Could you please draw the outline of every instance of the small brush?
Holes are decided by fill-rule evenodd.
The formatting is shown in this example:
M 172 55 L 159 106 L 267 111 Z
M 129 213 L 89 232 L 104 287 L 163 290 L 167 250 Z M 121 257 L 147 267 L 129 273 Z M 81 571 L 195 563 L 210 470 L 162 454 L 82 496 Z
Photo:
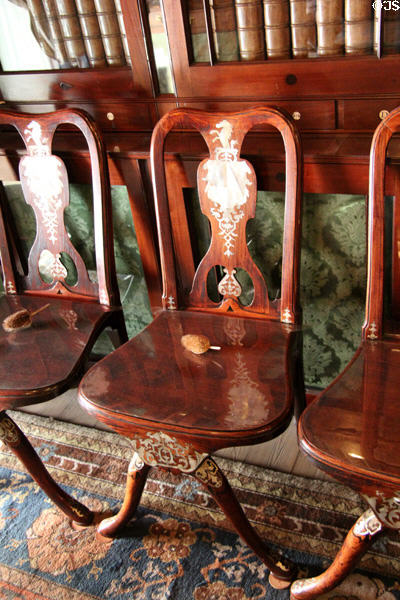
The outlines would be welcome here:
M 32 317 L 50 306 L 50 304 L 47 304 L 33 311 L 30 311 L 26 309 L 22 309 L 15 312 L 10 315 L 3 320 L 2 324 L 3 328 L 7 333 L 11 333 L 15 331 L 20 329 L 24 329 L 30 327 L 32 323 Z
M 214 346 L 210 345 L 210 341 L 206 336 L 198 334 L 187 334 L 182 336 L 181 342 L 185 349 L 189 350 L 195 354 L 202 354 L 210 350 L 221 350 L 221 346 Z

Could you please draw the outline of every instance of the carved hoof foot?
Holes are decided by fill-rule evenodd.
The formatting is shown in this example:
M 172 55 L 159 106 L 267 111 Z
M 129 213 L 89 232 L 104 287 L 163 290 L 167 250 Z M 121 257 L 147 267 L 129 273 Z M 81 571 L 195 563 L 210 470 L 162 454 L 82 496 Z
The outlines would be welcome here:
M 275 589 L 287 589 L 291 584 L 293 577 L 289 580 L 287 580 L 281 579 L 275 576 L 274 574 L 270 573 L 269 578 L 269 584 Z
M 294 582 L 291 587 L 290 594 L 290 600 L 305 600 L 314 598 L 318 597 L 316 595 L 317 592 L 315 588 L 317 582 L 316 578 L 310 578 L 306 579 L 301 579 Z
M 121 528 L 117 518 L 118 515 L 113 514 L 105 517 L 107 518 L 103 518 L 99 524 L 98 523 L 97 532 L 100 537 L 107 538 L 112 538 L 117 537 Z

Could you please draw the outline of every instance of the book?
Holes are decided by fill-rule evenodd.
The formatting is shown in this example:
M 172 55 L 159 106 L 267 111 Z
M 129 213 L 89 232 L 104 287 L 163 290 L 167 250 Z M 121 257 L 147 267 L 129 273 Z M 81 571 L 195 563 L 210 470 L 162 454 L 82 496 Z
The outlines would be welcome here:
M 78 15 L 87 56 L 91 67 L 103 67 L 107 65 L 101 34 L 94 3 L 94 0 L 75 0 L 77 13 Z
M 239 49 L 237 32 L 236 27 L 236 21 L 234 0 L 210 0 L 210 5 L 217 61 L 235 61 L 239 60 Z
M 291 45 L 290 40 L 289 13 L 289 0 L 263 0 L 264 8 L 265 35 L 267 54 L 267 58 L 289 58 Z
M 316 0 L 290 0 L 290 16 L 292 44 L 292 51 L 293 57 L 301 58 L 306 57 L 315 56 L 317 47 L 316 38 Z
M 188 14 L 190 29 L 192 44 L 193 56 L 194 62 L 209 62 L 210 59 L 207 35 L 206 20 L 204 12 L 203 1 L 201 0 L 188 0 Z
M 381 37 L 382 45 L 382 54 L 396 54 L 400 52 L 400 10 L 396 11 L 392 9 L 390 10 L 382 10 L 382 39 Z M 377 52 L 380 33 L 379 22 L 376 10 L 375 12 L 374 25 L 374 44 L 373 42 L 374 51 Z
M 107 64 L 110 66 L 124 66 L 126 63 L 120 28 L 115 5 L 114 0 L 94 0 L 95 7 Z
M 331 55 L 339 55 L 343 53 L 344 45 L 343 0 L 317 0 L 316 5 L 317 42 L 317 49 L 318 55 L 328 56 Z
M 372 51 L 373 35 L 372 6 L 370 0 L 345 0 L 345 50 L 346 54 L 368 54 Z
M 264 27 L 262 8 L 262 4 L 261 0 L 235 0 L 235 6 L 237 26 L 239 46 L 239 52 L 241 60 L 246 61 L 264 60 L 265 56 Z
M 132 66 L 132 62 L 131 60 L 129 48 L 123 16 L 120 0 L 114 0 L 116 12 L 118 20 L 122 43 L 125 55 L 125 60 L 128 65 Z
M 54 57 L 59 64 L 60 68 L 68 68 L 71 66 L 66 49 L 64 44 L 62 32 L 56 7 L 56 0 L 42 0 L 43 9 L 47 20 L 52 46 L 54 50 Z
M 72 67 L 88 67 L 89 63 L 87 57 L 81 29 L 76 9 L 74 0 L 57 0 L 55 4 L 58 15 L 58 18 L 65 48 L 67 53 L 68 59 Z

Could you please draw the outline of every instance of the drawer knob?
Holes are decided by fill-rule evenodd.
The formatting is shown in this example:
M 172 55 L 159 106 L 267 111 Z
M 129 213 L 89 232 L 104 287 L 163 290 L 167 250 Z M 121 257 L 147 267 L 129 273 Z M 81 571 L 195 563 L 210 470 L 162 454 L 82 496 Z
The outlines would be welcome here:
M 297 111 L 296 111 L 292 113 L 292 116 L 294 120 L 300 120 L 301 118 L 301 113 Z
M 385 109 L 379 112 L 379 116 L 381 120 L 385 119 L 389 114 L 389 111 Z
M 115 117 L 113 113 L 112 112 L 108 112 L 107 115 L 107 119 L 111 121 L 113 121 Z

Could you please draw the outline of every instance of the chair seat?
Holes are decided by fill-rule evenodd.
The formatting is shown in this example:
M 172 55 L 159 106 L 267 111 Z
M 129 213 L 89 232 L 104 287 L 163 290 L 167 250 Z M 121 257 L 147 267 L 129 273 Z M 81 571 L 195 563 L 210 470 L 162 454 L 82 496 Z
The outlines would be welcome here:
M 33 317 L 31 327 L 7 333 L 0 326 L 0 409 L 2 410 L 49 399 L 64 390 L 79 373 L 80 368 L 89 351 L 92 342 L 110 313 L 110 309 L 95 302 L 80 302 L 47 296 L 19 295 L 9 295 L 0 298 L 0 321 L 14 312 L 23 308 L 33 311 L 47 304 L 51 305 Z
M 187 311 L 163 311 L 144 331 L 91 368 L 80 386 L 80 400 L 84 407 L 114 428 L 128 435 L 128 428 L 136 426 L 172 431 L 176 433 L 187 431 L 192 435 L 213 434 L 216 440 L 230 441 L 231 445 L 256 442 L 276 434 L 277 430 L 286 426 L 292 415 L 293 405 L 292 382 L 296 365 L 297 332 L 291 331 L 278 322 Z M 189 333 L 207 335 L 212 345 L 220 346 L 222 350 L 211 350 L 201 355 L 194 354 L 181 345 L 181 336 Z
M 400 489 L 400 404 L 399 400 L 400 378 L 400 343 L 396 341 L 377 341 L 363 343 L 345 370 L 304 412 L 300 424 L 300 439 L 303 449 L 323 468 L 336 477 L 358 489 L 369 482 L 376 485 L 383 484 Z

